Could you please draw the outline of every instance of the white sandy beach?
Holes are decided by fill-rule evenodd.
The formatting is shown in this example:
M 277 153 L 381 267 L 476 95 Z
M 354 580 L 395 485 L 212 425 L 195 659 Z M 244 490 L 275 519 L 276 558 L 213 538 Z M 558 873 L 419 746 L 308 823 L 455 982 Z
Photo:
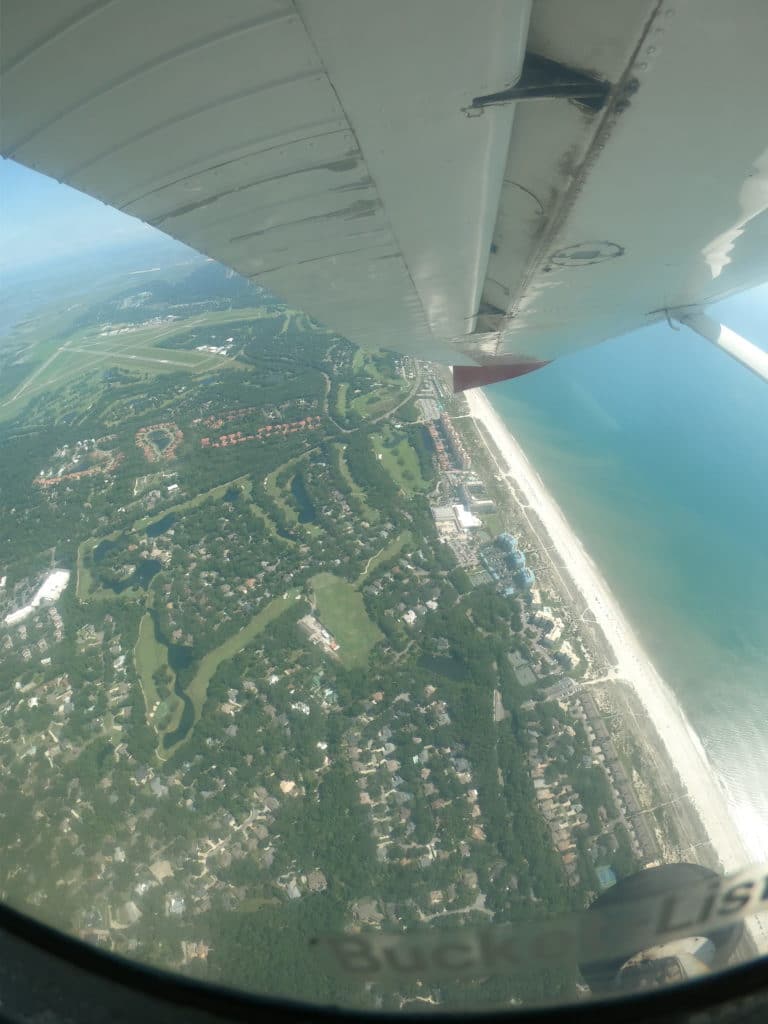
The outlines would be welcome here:
M 507 478 L 515 482 L 525 501 L 538 516 L 561 559 L 602 629 L 613 650 L 617 663 L 616 676 L 630 684 L 645 708 L 659 735 L 697 812 L 725 872 L 735 871 L 747 865 L 750 859 L 732 818 L 716 775 L 697 736 L 684 715 L 674 695 L 664 682 L 645 653 L 610 589 L 520 447 L 483 393 L 478 389 L 465 393 L 471 415 L 485 426 L 506 465 Z M 761 951 L 768 951 L 768 933 L 756 922 L 750 930 Z

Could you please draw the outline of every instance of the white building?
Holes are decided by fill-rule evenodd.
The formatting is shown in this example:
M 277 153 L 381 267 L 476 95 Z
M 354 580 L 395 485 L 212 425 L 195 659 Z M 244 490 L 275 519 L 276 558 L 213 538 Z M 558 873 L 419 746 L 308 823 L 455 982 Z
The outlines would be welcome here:
M 66 570 L 55 570 L 44 581 L 29 604 L 5 616 L 4 621 L 6 625 L 13 625 L 29 616 L 34 609 L 45 603 L 53 603 L 58 599 L 67 587 L 71 573 Z
M 465 531 L 472 529 L 478 528 L 482 526 L 482 521 L 464 506 L 460 504 L 455 504 L 453 508 L 454 517 L 458 528 Z

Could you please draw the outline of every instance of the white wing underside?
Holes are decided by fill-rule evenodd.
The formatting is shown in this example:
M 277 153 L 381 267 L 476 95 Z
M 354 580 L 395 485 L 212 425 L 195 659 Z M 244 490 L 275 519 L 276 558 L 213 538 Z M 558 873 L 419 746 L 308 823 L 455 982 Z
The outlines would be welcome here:
M 645 325 L 671 309 L 699 305 L 765 280 L 768 263 L 768 64 L 764 59 L 768 9 L 763 0 L 456 0 L 41 0 L 4 0 L 2 11 L 2 153 L 144 220 L 256 281 L 361 345 L 388 347 L 450 362 L 500 363 L 516 357 L 545 360 Z M 562 98 L 510 102 L 467 112 L 474 99 L 517 84 L 528 51 L 609 84 L 608 100 L 598 111 Z

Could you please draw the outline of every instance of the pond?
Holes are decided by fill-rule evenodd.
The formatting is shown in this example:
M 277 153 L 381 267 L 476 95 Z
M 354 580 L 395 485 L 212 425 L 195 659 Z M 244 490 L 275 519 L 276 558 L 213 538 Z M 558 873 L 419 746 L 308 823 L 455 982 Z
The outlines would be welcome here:
M 155 522 L 146 527 L 146 535 L 153 538 L 158 536 L 170 529 L 176 523 L 176 513 L 170 512 Z
M 110 743 L 106 743 L 99 752 L 97 756 L 97 767 L 104 772 L 107 761 L 111 759 L 114 754 L 114 746 Z
M 177 743 L 185 739 L 194 724 L 195 718 L 194 707 L 191 700 L 179 683 L 177 678 L 174 688 L 176 694 L 182 701 L 184 706 L 180 720 L 176 729 L 171 732 L 166 733 L 163 737 L 162 746 L 164 750 L 169 750 Z
M 148 436 L 150 442 L 162 453 L 170 444 L 173 438 L 169 432 L 164 430 L 162 431 L 153 431 Z
M 460 681 L 467 679 L 467 670 L 460 662 L 451 657 L 444 657 L 429 655 L 424 655 L 419 658 L 417 663 L 419 667 L 448 679 Z
M 153 622 L 157 642 L 166 647 L 169 667 L 177 674 L 190 667 L 195 662 L 194 647 L 189 645 L 170 642 L 162 630 L 158 614 L 155 609 L 150 609 L 149 613 Z
M 93 550 L 93 561 L 97 564 L 101 562 L 108 554 L 112 550 L 117 546 L 116 542 L 109 540 L 102 540 Z
M 299 523 L 304 524 L 314 522 L 316 518 L 316 512 L 306 488 L 302 472 L 298 472 L 293 478 L 291 482 L 291 492 L 295 503 L 298 509 L 298 519 Z
M 183 672 L 195 662 L 194 647 L 169 642 L 161 630 L 158 614 L 155 610 L 151 608 L 150 613 L 154 626 L 156 640 L 167 648 L 168 664 L 175 674 L 174 692 L 183 703 L 183 711 L 176 729 L 164 735 L 162 742 L 163 749 L 167 750 L 185 738 L 194 724 L 195 718 L 194 706 L 191 699 L 187 696 L 185 682 L 188 686 L 189 676 Z
M 131 587 L 138 587 L 146 590 L 149 584 L 154 577 L 162 568 L 162 563 L 156 559 L 146 559 L 136 566 L 133 573 L 127 578 L 114 583 L 104 583 L 105 587 L 119 594 Z
M 177 674 L 190 667 L 195 661 L 193 646 L 171 643 L 167 644 L 169 666 Z
M 156 559 L 144 559 L 136 568 L 132 577 L 132 585 L 137 586 L 143 589 L 147 589 L 148 585 L 157 573 L 161 571 L 162 567 L 162 563 Z

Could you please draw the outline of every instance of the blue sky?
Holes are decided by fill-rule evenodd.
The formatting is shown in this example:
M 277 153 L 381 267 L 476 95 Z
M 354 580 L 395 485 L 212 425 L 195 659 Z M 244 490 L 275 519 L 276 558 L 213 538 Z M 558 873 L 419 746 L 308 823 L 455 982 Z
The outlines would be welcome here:
M 136 219 L 123 214 L 84 194 L 9 160 L 0 160 L 0 268 L 29 266 L 143 237 L 149 239 L 156 232 Z

